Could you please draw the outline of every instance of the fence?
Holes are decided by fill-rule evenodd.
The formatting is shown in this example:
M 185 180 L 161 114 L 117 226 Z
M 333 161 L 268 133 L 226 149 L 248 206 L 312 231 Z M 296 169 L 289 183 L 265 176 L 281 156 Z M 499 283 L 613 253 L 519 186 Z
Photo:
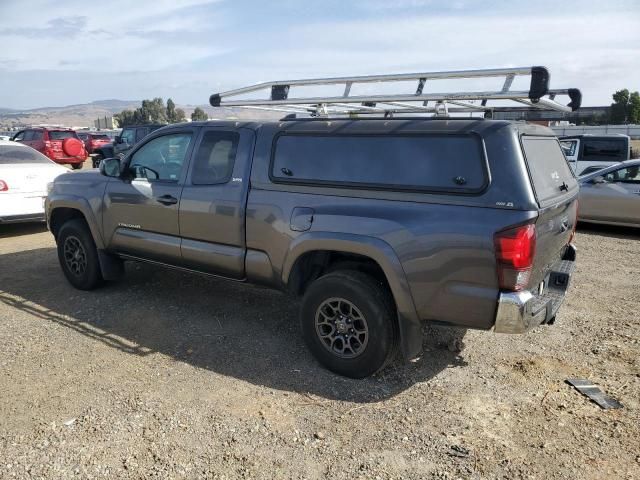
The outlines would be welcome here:
M 553 131 L 559 136 L 583 134 L 603 135 L 604 134 L 621 134 L 628 135 L 631 139 L 640 140 L 640 125 L 602 125 L 598 126 L 552 126 Z

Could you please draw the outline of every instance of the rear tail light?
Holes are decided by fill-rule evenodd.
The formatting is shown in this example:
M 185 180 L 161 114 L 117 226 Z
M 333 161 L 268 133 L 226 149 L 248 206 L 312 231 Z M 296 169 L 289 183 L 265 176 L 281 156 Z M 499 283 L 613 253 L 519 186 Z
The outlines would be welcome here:
M 4 180 L 0 180 L 0 192 L 8 191 L 9 189 L 8 185 Z
M 494 241 L 499 283 L 501 289 L 517 291 L 523 290 L 528 285 L 532 269 L 535 254 L 536 236 L 535 225 L 529 224 L 505 230 L 499 232 L 494 235 Z

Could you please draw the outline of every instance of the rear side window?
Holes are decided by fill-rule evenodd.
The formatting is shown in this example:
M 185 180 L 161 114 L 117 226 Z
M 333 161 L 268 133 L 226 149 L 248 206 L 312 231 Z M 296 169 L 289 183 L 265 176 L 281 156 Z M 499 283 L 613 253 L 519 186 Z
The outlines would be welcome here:
M 348 185 L 361 188 L 374 187 L 393 189 L 436 191 L 455 191 L 461 193 L 479 192 L 487 184 L 486 165 L 482 145 L 478 137 L 465 135 L 428 135 L 423 136 L 391 135 L 328 136 L 310 135 L 281 135 L 276 142 L 272 163 L 272 179 L 276 181 L 299 183 L 334 185 Z
M 582 157 L 584 160 L 595 161 L 620 161 L 628 159 L 628 144 L 625 138 L 618 139 L 583 139 L 583 153 Z
M 77 138 L 75 132 L 71 131 L 49 131 L 48 133 L 49 137 L 49 140 L 63 140 L 69 138 Z
M 569 165 L 564 156 L 558 140 L 554 137 L 545 137 L 523 136 L 522 141 L 524 151 L 538 201 L 543 204 L 575 187 L 577 183 Z
M 226 183 L 231 176 L 238 146 L 239 138 L 239 134 L 235 132 L 207 131 L 204 136 L 196 154 L 192 176 L 192 184 L 197 185 L 209 185 L 213 184 Z
M 53 162 L 37 151 L 31 148 L 15 146 L 0 145 L 0 165 L 17 164 L 52 164 Z
M 43 136 L 43 132 L 38 130 L 33 132 L 33 136 L 32 140 L 42 140 Z

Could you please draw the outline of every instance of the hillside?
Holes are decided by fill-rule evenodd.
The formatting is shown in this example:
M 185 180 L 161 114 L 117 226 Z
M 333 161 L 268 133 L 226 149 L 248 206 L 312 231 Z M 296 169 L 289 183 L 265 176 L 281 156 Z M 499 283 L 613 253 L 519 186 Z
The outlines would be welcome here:
M 125 109 L 134 109 L 140 106 L 141 101 L 112 99 L 95 101 L 87 104 L 81 104 L 58 107 L 44 107 L 35 109 L 21 110 L 8 109 L 0 107 L 0 130 L 27 125 L 47 124 L 60 125 L 71 127 L 92 127 L 95 120 L 105 116 L 109 117 Z M 278 118 L 282 115 L 252 110 L 229 108 L 216 108 L 206 105 L 199 106 L 206 111 L 210 118 L 229 119 L 269 119 Z M 178 108 L 183 108 L 188 118 L 197 105 L 177 105 Z

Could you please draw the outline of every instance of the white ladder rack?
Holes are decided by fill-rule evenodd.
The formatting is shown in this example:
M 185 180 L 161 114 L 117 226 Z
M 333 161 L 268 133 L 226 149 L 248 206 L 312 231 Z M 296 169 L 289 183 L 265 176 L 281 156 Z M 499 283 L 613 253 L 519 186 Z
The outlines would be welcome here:
M 302 113 L 314 116 L 374 114 L 388 116 L 405 113 L 414 114 L 434 114 L 438 116 L 447 116 L 451 113 L 482 112 L 490 118 L 492 111 L 512 111 L 549 110 L 568 112 L 577 110 L 581 103 L 581 92 L 574 88 L 549 90 L 549 72 L 544 66 L 529 67 L 397 74 L 274 81 L 262 83 L 211 95 L 210 104 L 214 107 L 240 107 L 291 113 Z M 445 93 L 429 93 L 424 90 L 428 82 L 447 79 L 481 79 L 501 76 L 505 79 L 500 89 L 493 91 L 465 91 Z M 352 95 L 351 90 L 354 84 L 387 83 L 412 80 L 417 82 L 415 93 L 408 93 L 365 95 Z M 290 90 L 294 87 L 324 86 L 325 85 L 342 85 L 344 89 L 342 96 L 291 97 Z M 511 87 L 515 76 L 531 76 L 530 85 L 528 91 L 512 91 Z M 268 99 L 243 99 L 238 97 L 265 91 L 270 94 Z M 511 101 L 510 106 L 490 106 L 488 101 Z M 557 96 L 568 96 L 571 101 L 566 105 L 555 100 Z

